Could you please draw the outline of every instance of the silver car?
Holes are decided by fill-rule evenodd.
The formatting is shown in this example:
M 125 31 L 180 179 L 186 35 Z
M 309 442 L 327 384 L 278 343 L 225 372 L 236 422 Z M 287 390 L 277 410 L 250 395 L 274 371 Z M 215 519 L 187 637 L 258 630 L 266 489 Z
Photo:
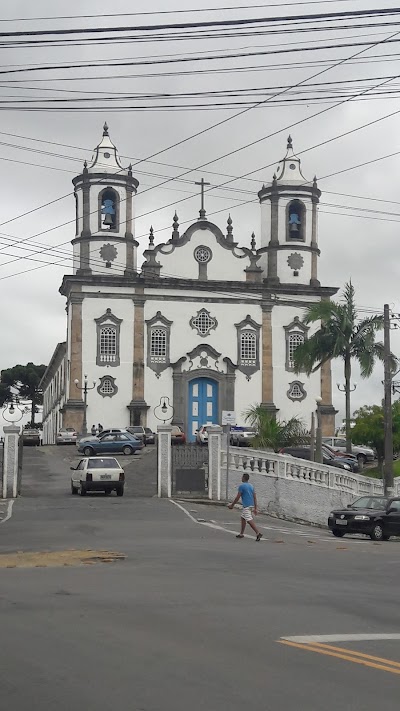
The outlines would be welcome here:
M 231 428 L 230 441 L 233 446 L 250 446 L 252 441 L 256 435 L 256 430 L 252 427 L 246 427 L 237 427 Z
M 373 449 L 369 447 L 361 445 L 351 445 L 351 453 L 357 457 L 358 461 L 364 463 L 369 462 L 373 462 L 375 458 L 375 454 Z M 346 439 L 342 437 L 322 437 L 323 444 L 324 443 L 336 450 L 344 452 L 346 451 Z
M 76 444 L 77 440 L 77 431 L 73 428 L 68 427 L 66 428 L 61 428 L 58 432 L 56 436 L 56 445 L 69 444 Z

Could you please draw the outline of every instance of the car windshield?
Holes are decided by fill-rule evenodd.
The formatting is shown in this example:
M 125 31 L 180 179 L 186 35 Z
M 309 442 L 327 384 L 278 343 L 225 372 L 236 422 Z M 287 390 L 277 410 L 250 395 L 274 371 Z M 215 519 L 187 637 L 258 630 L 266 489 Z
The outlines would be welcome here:
M 92 468 L 92 469 L 96 468 L 101 469 L 107 468 L 108 469 L 118 469 L 120 468 L 118 463 L 115 459 L 111 458 L 90 458 L 88 461 L 88 468 Z
M 388 499 L 384 497 L 377 497 L 365 496 L 358 499 L 351 504 L 351 508 L 356 509 L 366 508 L 367 509 L 384 510 L 386 506 Z
M 141 433 L 143 430 L 144 429 L 140 426 L 131 426 L 133 427 L 129 427 L 129 431 L 136 433 L 134 432 Z

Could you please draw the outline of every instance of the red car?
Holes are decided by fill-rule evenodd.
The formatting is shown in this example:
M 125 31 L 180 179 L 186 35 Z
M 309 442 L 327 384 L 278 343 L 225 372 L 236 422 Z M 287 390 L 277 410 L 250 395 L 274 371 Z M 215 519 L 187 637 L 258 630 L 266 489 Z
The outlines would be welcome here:
M 186 438 L 185 434 L 179 426 L 172 426 L 171 439 L 171 444 L 185 444 L 186 440 Z

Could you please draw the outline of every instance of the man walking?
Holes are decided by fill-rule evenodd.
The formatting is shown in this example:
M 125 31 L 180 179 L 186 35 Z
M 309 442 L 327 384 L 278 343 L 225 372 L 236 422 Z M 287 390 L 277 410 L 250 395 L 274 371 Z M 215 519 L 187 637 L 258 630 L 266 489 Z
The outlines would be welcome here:
M 235 499 L 227 508 L 232 509 L 241 498 L 243 507 L 241 515 L 241 528 L 240 533 L 235 537 L 239 538 L 243 538 L 246 525 L 247 523 L 256 534 L 256 540 L 257 542 L 261 540 L 263 534 L 258 530 L 253 520 L 253 514 L 257 515 L 257 502 L 255 490 L 253 485 L 249 483 L 249 473 L 244 473 L 242 477 L 242 483 L 238 488 L 238 493 Z

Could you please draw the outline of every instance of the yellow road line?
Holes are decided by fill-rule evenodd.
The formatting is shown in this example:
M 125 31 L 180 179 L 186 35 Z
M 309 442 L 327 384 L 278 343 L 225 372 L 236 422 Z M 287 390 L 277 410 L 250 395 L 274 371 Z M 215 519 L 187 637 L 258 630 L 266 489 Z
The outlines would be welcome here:
M 316 642 L 312 644 L 317 647 L 321 647 L 324 649 L 328 649 L 334 651 L 341 652 L 345 652 L 358 657 L 374 661 L 381 662 L 385 663 L 400 669 L 400 663 L 388 659 L 370 655 L 356 651 L 333 646 L 322 643 Z
M 388 666 L 381 664 L 375 663 L 366 659 L 355 656 L 351 656 L 352 653 L 345 649 L 341 650 L 342 653 L 331 651 L 328 649 L 324 649 L 322 644 L 319 648 L 309 643 L 302 644 L 279 639 L 279 643 L 289 646 L 318 653 L 320 654 L 337 658 L 347 661 L 385 671 L 395 674 L 400 674 L 400 668 L 398 669 L 392 666 Z M 390 660 L 385 660 L 386 664 L 391 664 Z

